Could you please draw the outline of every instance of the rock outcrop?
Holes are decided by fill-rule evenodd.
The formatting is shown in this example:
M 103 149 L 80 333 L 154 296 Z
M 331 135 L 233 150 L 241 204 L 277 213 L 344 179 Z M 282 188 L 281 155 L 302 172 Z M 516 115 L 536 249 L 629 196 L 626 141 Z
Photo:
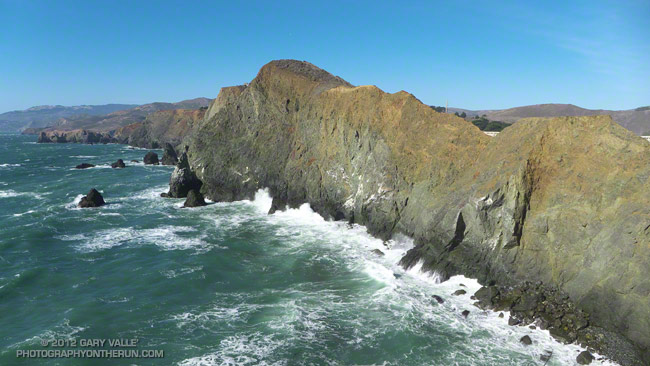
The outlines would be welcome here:
M 145 156 L 144 155 L 143 161 L 145 165 L 159 165 L 159 161 L 157 153 L 149 151 Z
M 193 189 L 188 192 L 186 200 L 184 203 L 183 207 L 187 208 L 194 207 L 206 206 L 207 205 L 202 194 L 197 190 Z
M 40 132 L 37 142 L 40 143 L 83 143 L 87 144 L 100 143 L 114 143 L 118 141 L 109 134 L 111 133 L 97 132 L 81 129 L 76 130 L 46 130 Z
M 173 146 L 169 143 L 165 143 L 164 149 L 163 156 L 161 160 L 162 165 L 176 165 L 178 162 L 178 158 L 175 150 Z
M 111 167 L 114 168 L 125 168 L 126 166 L 123 160 L 122 159 L 118 159 L 116 162 L 111 164 Z
M 94 164 L 86 163 L 81 163 L 74 168 L 77 169 L 85 169 L 95 167 L 95 165 Z
M 188 159 L 187 153 L 183 152 L 180 159 L 171 176 L 170 181 L 170 189 L 166 196 L 168 197 L 179 198 L 187 197 L 188 193 L 193 190 L 200 191 L 203 183 L 199 180 L 194 172 L 190 167 Z
M 641 357 L 650 362 L 650 254 L 650 144 L 612 122 L 608 116 L 524 120 L 491 139 L 462 118 L 436 112 L 406 92 L 387 94 L 373 86 L 354 86 L 306 62 L 282 60 L 267 64 L 249 85 L 223 88 L 204 116 L 187 134 L 189 164 L 203 184 L 200 191 L 213 201 L 228 201 L 251 198 L 259 188 L 269 188 L 278 209 L 307 203 L 323 216 L 364 224 L 373 235 L 386 239 L 399 232 L 414 238 L 416 245 L 401 262 L 406 268 L 422 261 L 425 269 L 436 271 L 443 277 L 460 274 L 476 277 L 484 284 L 512 285 L 523 280 L 541 280 L 567 293 L 573 303 L 591 315 L 590 322 L 633 340 Z
M 184 138 L 197 123 L 203 119 L 206 111 L 205 109 L 193 110 L 188 110 L 181 109 L 156 112 L 149 115 L 144 121 L 136 123 L 117 129 L 114 134 L 115 138 L 121 142 L 134 146 L 146 148 L 160 148 L 164 146 L 168 143 L 175 147 L 181 144 Z
M 93 187 L 86 196 L 82 197 L 81 201 L 79 202 L 78 207 L 83 208 L 99 207 L 105 204 L 105 202 L 101 194 Z

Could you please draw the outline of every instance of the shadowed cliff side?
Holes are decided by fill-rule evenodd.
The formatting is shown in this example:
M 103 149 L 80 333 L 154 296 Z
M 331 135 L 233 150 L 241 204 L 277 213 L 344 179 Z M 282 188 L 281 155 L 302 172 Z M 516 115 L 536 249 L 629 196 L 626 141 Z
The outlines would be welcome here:
M 402 261 L 408 267 L 423 259 L 426 268 L 448 276 L 459 273 L 506 285 L 525 279 L 541 279 L 566 291 L 573 300 L 593 314 L 593 323 L 625 335 L 648 357 L 650 326 L 649 238 L 650 232 L 650 144 L 603 116 L 529 120 L 521 122 L 492 139 L 459 117 L 437 113 L 406 92 L 387 94 L 373 86 L 356 87 L 306 62 L 282 60 L 266 64 L 249 85 L 222 89 L 205 116 L 185 137 L 191 166 L 203 183 L 201 191 L 213 201 L 229 201 L 252 197 L 255 191 L 268 186 L 274 199 L 274 207 L 295 206 L 307 202 L 323 216 L 365 224 L 373 235 L 386 239 L 399 232 L 415 238 L 416 246 Z
M 180 109 L 178 110 L 172 110 L 155 112 L 151 114 L 142 122 L 135 123 L 121 128 L 114 132 L 114 136 L 117 141 L 137 147 L 150 148 L 160 148 L 167 143 L 169 143 L 176 147 L 180 144 L 182 140 L 192 127 L 196 123 L 204 118 L 205 110 L 188 110 Z

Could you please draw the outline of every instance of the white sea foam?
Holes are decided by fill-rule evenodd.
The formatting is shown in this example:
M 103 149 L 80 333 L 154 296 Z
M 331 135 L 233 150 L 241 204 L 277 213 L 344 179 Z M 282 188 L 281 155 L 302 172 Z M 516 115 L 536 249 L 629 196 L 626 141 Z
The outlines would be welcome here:
M 56 238 L 66 241 L 76 241 L 80 242 L 77 246 L 78 250 L 85 252 L 94 252 L 104 250 L 123 245 L 155 245 L 164 250 L 192 250 L 196 252 L 203 252 L 219 246 L 210 244 L 204 241 L 202 236 L 194 235 L 185 237 L 180 233 L 194 233 L 195 229 L 184 226 L 164 226 L 151 229 L 137 229 L 132 227 L 124 228 L 106 229 L 86 234 L 68 235 L 59 236 Z
M 4 168 L 11 167 L 19 167 L 22 165 L 20 164 L 15 164 L 3 163 L 5 164 L 0 164 L 0 167 Z
M 369 298 L 359 299 L 371 310 L 393 312 L 397 319 L 411 313 L 435 324 L 445 324 L 473 339 L 469 346 L 477 352 L 470 355 L 450 354 L 449 362 L 454 362 L 455 357 L 465 357 L 463 362 L 475 365 L 483 365 L 499 362 L 501 350 L 505 349 L 523 355 L 529 355 L 531 361 L 536 360 L 547 350 L 553 350 L 553 355 L 548 365 L 561 365 L 574 364 L 578 352 L 585 349 L 577 345 L 565 345 L 553 339 L 547 331 L 507 325 L 508 314 L 501 319 L 496 312 L 479 310 L 470 298 L 481 286 L 475 279 L 457 276 L 443 282 L 438 274 L 422 271 L 422 262 L 407 271 L 398 265 L 399 259 L 414 245 L 411 239 L 398 236 L 387 242 L 372 237 L 363 226 L 325 220 L 306 204 L 298 208 L 266 215 L 273 201 L 266 190 L 261 190 L 255 195 L 255 199 L 243 203 L 253 206 L 259 216 L 257 220 L 265 220 L 278 227 L 277 234 L 288 248 L 277 250 L 303 250 L 304 243 L 318 243 L 330 249 L 352 272 L 365 274 L 369 280 L 382 284 Z M 226 343 L 222 342 L 215 352 L 183 361 L 180 365 L 249 364 L 264 364 L 268 347 L 272 349 L 279 341 L 257 334 L 231 337 Z M 327 326 L 319 312 L 334 314 L 341 308 L 335 297 L 330 301 L 324 294 L 318 293 L 319 300 L 323 301 L 320 308 L 306 307 L 298 301 L 290 300 L 283 305 L 287 309 L 284 316 L 271 322 L 269 326 L 277 325 L 279 329 L 293 327 L 297 321 L 302 329 L 294 333 L 304 337 L 317 334 Z M 350 319 L 351 327 L 358 326 L 366 329 L 350 342 L 361 342 L 372 339 L 387 329 L 371 329 L 364 327 L 360 319 Z M 533 346 L 525 346 L 518 341 L 523 335 L 529 335 L 533 340 Z M 389 325 L 395 329 L 415 326 L 401 321 Z M 265 339 L 267 343 L 263 351 L 254 349 L 260 339 Z M 440 306 L 431 297 L 434 293 L 441 296 L 446 302 Z M 610 361 L 595 361 L 595 365 L 616 365 Z M 456 296 L 451 294 L 459 289 L 465 289 L 467 294 Z M 380 257 L 372 253 L 373 248 L 381 250 L 385 255 Z M 467 319 L 460 314 L 464 310 L 470 310 Z M 483 332 L 490 335 L 474 337 L 475 332 Z M 417 333 L 425 331 L 417 328 L 408 328 L 412 332 Z M 233 350 L 239 355 L 240 359 L 234 358 Z M 502 362 L 512 362 L 504 358 Z
M 269 363 L 265 359 L 273 355 L 275 351 L 281 349 L 285 343 L 271 336 L 258 333 L 253 334 L 231 336 L 221 341 L 217 352 L 211 353 L 205 355 L 184 360 L 178 363 L 178 365 L 185 366 L 205 366 L 212 365 L 233 366 L 248 365 L 275 366 L 286 365 L 288 362 L 278 361 Z
M 10 190 L 0 190 L 0 198 L 7 198 L 20 196 L 24 196 L 31 197 L 37 199 L 43 199 L 43 195 L 31 192 L 17 192 L 13 190 L 9 189 Z
M 13 214 L 14 217 L 18 217 L 22 216 L 26 214 L 34 213 L 36 211 L 32 210 L 29 210 L 29 211 L 22 213 Z

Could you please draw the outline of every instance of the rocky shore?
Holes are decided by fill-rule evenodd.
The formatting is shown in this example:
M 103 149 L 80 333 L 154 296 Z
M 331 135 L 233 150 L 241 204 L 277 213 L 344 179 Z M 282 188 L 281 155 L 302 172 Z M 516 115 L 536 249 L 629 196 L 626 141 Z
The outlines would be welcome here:
M 276 210 L 307 203 L 324 217 L 364 224 L 372 235 L 386 239 L 398 233 L 415 238 L 416 247 L 401 261 L 406 268 L 422 261 L 424 269 L 437 272 L 444 278 L 458 273 L 477 278 L 482 283 L 509 287 L 526 280 L 555 287 L 567 294 L 575 307 L 589 314 L 590 326 L 605 328 L 612 337 L 633 342 L 637 360 L 650 361 L 650 284 L 646 275 L 650 269 L 648 250 L 650 236 L 650 143 L 617 125 L 608 116 L 531 119 L 519 122 L 492 139 L 461 118 L 435 112 L 407 92 L 388 94 L 373 86 L 356 87 L 306 62 L 284 60 L 268 63 L 248 85 L 222 89 L 204 117 L 185 137 L 190 165 L 203 184 L 200 191 L 212 201 L 230 201 L 251 198 L 259 188 L 270 188 Z M 611 350 L 607 354 L 625 365 Z
M 414 238 L 416 246 L 400 261 L 407 269 L 421 262 L 425 270 L 437 272 L 443 279 L 459 273 L 476 278 L 486 287 L 474 295 L 480 308 L 511 311 L 511 323 L 546 328 L 559 340 L 580 343 L 624 365 L 650 364 L 650 215 L 650 143 L 619 126 L 607 116 L 531 119 L 516 123 L 492 139 L 461 118 L 436 112 L 406 92 L 388 94 L 373 86 L 355 86 L 306 62 L 282 60 L 266 64 L 248 85 L 224 88 L 206 111 L 194 111 L 196 115 L 170 115 L 166 123 L 129 126 L 111 136 L 136 146 L 161 147 L 168 142 L 176 149 L 188 145 L 173 174 L 168 196 L 184 197 L 194 188 L 191 202 L 201 202 L 203 196 L 215 202 L 251 199 L 258 189 L 268 188 L 273 196 L 273 211 L 309 203 L 313 210 L 327 218 L 364 224 L 372 234 L 385 240 L 399 233 Z M 50 143 L 79 138 L 45 134 Z

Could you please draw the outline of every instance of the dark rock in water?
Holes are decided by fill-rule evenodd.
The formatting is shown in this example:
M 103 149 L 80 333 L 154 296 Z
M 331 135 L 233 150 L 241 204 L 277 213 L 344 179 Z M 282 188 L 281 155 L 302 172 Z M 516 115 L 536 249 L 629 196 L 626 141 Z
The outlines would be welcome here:
M 159 161 L 157 153 L 153 152 L 148 152 L 145 156 L 143 160 L 145 165 L 159 165 Z
M 401 274 L 393 273 L 394 277 L 397 279 L 401 278 L 402 276 Z
M 466 319 L 470 313 L 470 311 L 466 310 L 465 310 L 461 313 Z
M 199 191 L 202 185 L 202 183 L 191 169 L 189 165 L 187 154 L 184 152 L 181 156 L 177 165 L 170 178 L 170 189 L 167 196 L 178 198 L 187 197 L 189 191 L 194 190 Z
M 466 294 L 466 291 L 462 289 L 456 291 L 451 295 L 457 296 Z
M 583 351 L 577 356 L 576 361 L 578 364 L 583 365 L 587 365 L 591 363 L 594 359 L 594 356 L 588 351 Z
M 513 325 L 517 325 L 521 323 L 521 320 L 518 319 L 512 316 L 510 316 L 508 321 L 508 325 L 513 326 Z
M 186 200 L 183 207 L 196 207 L 205 206 L 207 205 L 202 194 L 197 190 L 192 189 L 188 192 Z
M 137 160 L 131 160 L 131 162 L 135 163 L 139 163 L 139 161 Z
M 269 210 L 268 214 L 273 214 L 278 211 L 282 211 L 286 210 L 287 206 L 287 202 L 277 197 L 273 197 L 272 204 L 270 209 Z
M 166 143 L 164 147 L 163 157 L 162 157 L 161 161 L 162 165 L 176 165 L 178 162 L 178 158 L 176 152 L 174 148 L 170 143 Z
M 371 251 L 372 253 L 377 255 L 379 256 L 383 256 L 385 255 L 382 251 L 378 249 L 375 249 Z
M 87 163 L 83 163 L 78 165 L 74 168 L 79 169 L 85 169 L 95 167 L 95 165 L 93 164 Z
M 94 188 L 89 191 L 89 192 L 86 196 L 82 198 L 78 205 L 78 207 L 82 208 L 97 207 L 101 206 L 105 204 L 105 202 L 101 194 Z
M 532 343 L 532 342 L 531 338 L 527 335 L 524 336 L 520 338 L 520 342 L 525 345 L 531 345 Z
M 444 302 L 444 298 L 443 300 L 440 296 L 436 295 L 431 296 L 440 304 L 443 304 Z
M 111 167 L 114 168 L 125 168 L 126 166 L 123 160 L 122 159 L 118 159 L 116 162 L 111 164 Z
M 498 317 L 500 318 L 504 318 L 504 313 L 499 313 Z
M 540 360 L 544 362 L 548 362 L 551 358 L 553 353 L 552 351 L 546 350 L 544 354 L 540 355 Z
M 163 192 L 161 194 L 160 192 L 160 197 L 166 198 L 169 197 L 168 194 L 169 193 Z
M 489 306 L 493 306 L 495 300 L 499 294 L 498 288 L 494 286 L 490 286 L 488 287 L 483 287 L 477 291 L 474 295 L 481 305 Z

